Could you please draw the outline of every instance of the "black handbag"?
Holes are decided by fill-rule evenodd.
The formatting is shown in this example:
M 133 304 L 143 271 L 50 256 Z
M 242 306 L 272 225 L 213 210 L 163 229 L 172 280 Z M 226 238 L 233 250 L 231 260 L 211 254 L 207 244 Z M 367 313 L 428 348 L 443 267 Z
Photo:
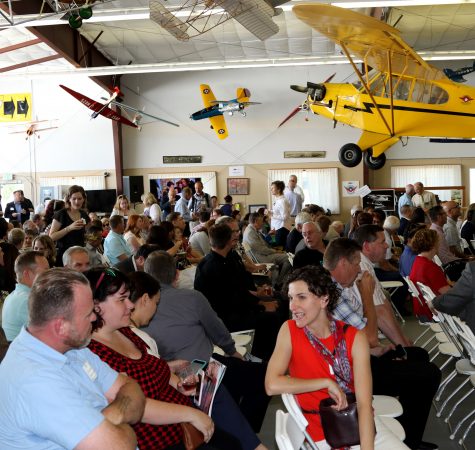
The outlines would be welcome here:
M 320 416 L 325 439 L 332 448 L 342 448 L 360 444 L 358 417 L 356 398 L 354 393 L 346 393 L 348 407 L 339 411 L 333 407 L 336 403 L 331 397 L 321 400 L 319 407 Z

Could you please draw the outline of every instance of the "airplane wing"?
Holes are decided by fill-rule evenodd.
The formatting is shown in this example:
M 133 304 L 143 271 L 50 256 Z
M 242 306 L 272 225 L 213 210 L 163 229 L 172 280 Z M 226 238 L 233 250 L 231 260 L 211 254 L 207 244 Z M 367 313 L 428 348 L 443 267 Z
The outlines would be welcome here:
M 217 102 L 215 97 L 209 85 L 203 84 L 200 85 L 200 90 L 202 97 L 203 103 L 205 107 L 206 108 L 210 107 L 216 104 Z
M 83 104 L 88 108 L 98 113 L 107 118 L 138 129 L 138 126 L 126 118 L 122 116 L 118 113 L 107 107 L 106 107 L 101 103 L 93 100 L 84 95 L 73 90 L 63 85 L 59 86 Z
M 158 24 L 176 38 L 177 40 L 185 42 L 191 38 L 187 32 L 188 26 L 169 11 L 160 1 L 156 0 L 150 0 L 149 4 L 150 12 L 150 19 Z
M 263 41 L 279 32 L 279 26 L 270 18 L 275 14 L 274 8 L 268 4 L 265 0 L 218 0 L 214 2 L 224 9 L 227 13 L 261 41 Z
M 383 73 L 388 73 L 390 68 L 388 60 L 391 60 L 391 72 L 426 79 L 446 79 L 444 73 L 426 62 L 401 38 L 398 30 L 383 22 L 372 17 L 363 15 L 350 10 L 323 4 L 305 4 L 293 6 L 293 12 L 298 18 L 314 29 L 339 45 L 346 48 L 350 54 L 365 61 L 367 65 L 374 68 Z
M 110 102 L 114 105 L 132 112 L 160 121 L 174 126 L 179 127 L 179 125 L 175 123 L 169 121 L 158 117 L 147 113 L 143 111 L 125 104 L 114 101 Z
M 211 124 L 219 139 L 223 140 L 224 139 L 228 136 L 228 133 L 225 120 L 222 114 L 217 116 L 214 116 L 209 118 Z

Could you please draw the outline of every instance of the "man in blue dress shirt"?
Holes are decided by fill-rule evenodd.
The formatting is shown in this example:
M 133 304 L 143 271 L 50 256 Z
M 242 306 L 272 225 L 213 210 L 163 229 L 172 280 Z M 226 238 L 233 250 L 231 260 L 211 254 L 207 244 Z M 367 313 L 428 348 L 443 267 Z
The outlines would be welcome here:
M 124 375 L 116 372 L 103 362 L 86 347 L 91 337 L 92 323 L 96 318 L 91 289 L 87 280 L 82 274 L 63 268 L 49 269 L 39 276 L 32 287 L 29 303 L 29 323 L 12 343 L 0 367 L 0 446 L 2 450 L 25 449 L 38 450 L 81 449 L 95 448 L 99 449 L 132 450 L 136 448 L 136 436 L 130 425 L 140 421 L 144 412 L 145 398 L 138 384 Z

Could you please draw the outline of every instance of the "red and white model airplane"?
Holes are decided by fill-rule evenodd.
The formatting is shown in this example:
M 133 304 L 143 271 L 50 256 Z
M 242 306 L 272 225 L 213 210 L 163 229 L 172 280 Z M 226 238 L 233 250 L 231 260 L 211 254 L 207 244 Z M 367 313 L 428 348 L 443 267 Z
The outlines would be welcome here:
M 159 121 L 178 127 L 180 125 L 152 115 L 138 109 L 117 101 L 115 100 L 121 96 L 119 88 L 115 87 L 113 92 L 104 104 L 94 100 L 61 84 L 60 87 L 71 95 L 88 108 L 92 110 L 91 118 L 96 118 L 99 114 L 107 118 L 132 127 L 140 129 L 140 121 L 143 115 Z M 109 105 L 114 105 L 134 113 L 134 117 L 130 120 L 119 113 L 109 108 Z

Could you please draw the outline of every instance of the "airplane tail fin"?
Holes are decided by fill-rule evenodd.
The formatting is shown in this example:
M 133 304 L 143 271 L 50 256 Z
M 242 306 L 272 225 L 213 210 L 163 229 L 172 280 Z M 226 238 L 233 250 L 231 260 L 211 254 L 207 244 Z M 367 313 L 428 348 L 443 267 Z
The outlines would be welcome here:
M 242 88 L 237 88 L 236 97 L 237 100 L 241 102 L 247 102 L 249 99 L 251 95 L 250 91 L 246 88 L 244 88 L 240 87 Z

